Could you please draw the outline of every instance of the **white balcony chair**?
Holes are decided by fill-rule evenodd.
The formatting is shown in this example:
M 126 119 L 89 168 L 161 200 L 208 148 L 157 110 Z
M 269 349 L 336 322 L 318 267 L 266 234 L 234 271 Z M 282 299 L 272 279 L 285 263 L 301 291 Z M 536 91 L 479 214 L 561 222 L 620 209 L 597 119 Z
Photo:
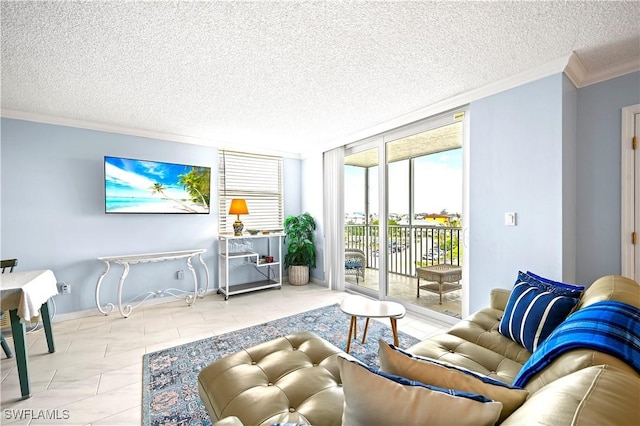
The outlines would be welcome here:
M 352 248 L 345 248 L 345 275 L 356 275 L 356 283 L 359 284 L 359 278 L 365 279 L 366 256 L 363 250 Z

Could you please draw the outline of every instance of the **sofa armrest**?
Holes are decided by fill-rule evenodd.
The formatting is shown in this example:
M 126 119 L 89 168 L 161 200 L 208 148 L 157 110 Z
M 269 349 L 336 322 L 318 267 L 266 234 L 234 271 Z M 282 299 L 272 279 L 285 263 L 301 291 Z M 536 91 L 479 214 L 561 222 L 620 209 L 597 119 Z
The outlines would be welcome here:
M 490 299 L 490 308 L 497 309 L 503 311 L 505 310 L 509 297 L 511 293 L 511 290 L 503 289 L 499 288 L 491 289 Z

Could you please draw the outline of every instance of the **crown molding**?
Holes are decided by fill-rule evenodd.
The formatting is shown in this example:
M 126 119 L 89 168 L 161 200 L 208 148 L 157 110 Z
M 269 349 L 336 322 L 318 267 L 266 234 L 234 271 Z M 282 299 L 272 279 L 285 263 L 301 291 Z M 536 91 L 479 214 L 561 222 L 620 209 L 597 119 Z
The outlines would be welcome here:
M 563 72 L 573 54 L 567 54 L 545 64 L 470 91 L 465 92 L 442 101 L 430 105 L 364 130 L 338 139 L 316 148 L 322 152 L 351 143 L 357 142 L 406 125 L 455 109 L 462 107 L 472 102 L 555 74 Z
M 204 139 L 187 136 L 148 130 L 84 120 L 75 119 L 38 113 L 34 113 L 10 109 L 2 108 L 1 113 L 2 117 L 62 126 L 92 130 L 155 139 L 179 142 L 193 144 L 197 145 L 212 146 L 212 142 Z
M 564 71 L 571 55 L 565 55 L 555 60 L 515 75 L 419 109 L 412 112 L 358 132 L 332 141 L 325 144 L 316 144 L 308 149 L 304 149 L 299 153 L 285 152 L 261 149 L 257 147 L 248 146 L 244 147 L 237 143 L 225 143 L 188 136 L 102 123 L 20 111 L 3 108 L 0 112 L 3 117 L 106 132 L 133 136 L 207 146 L 223 149 L 247 150 L 258 153 L 301 159 L 341 146 L 375 136 L 386 131 L 398 128 L 437 114 L 463 106 L 473 101 Z
M 576 88 L 581 88 L 608 80 L 640 70 L 640 58 L 631 58 L 625 62 L 619 63 L 599 72 L 591 73 L 588 71 L 576 53 L 571 55 L 564 72 L 566 76 L 570 79 Z
M 570 57 L 568 62 L 564 70 L 565 75 L 566 75 L 576 88 L 580 88 L 583 81 L 585 81 L 587 77 L 587 71 L 582 62 L 574 52 Z
M 640 59 L 632 58 L 627 62 L 616 65 L 598 73 L 589 73 L 574 51 L 555 60 L 524 72 L 458 95 L 380 124 L 334 141 L 319 148 L 323 152 L 330 149 L 374 137 L 380 134 L 447 111 L 462 107 L 469 103 L 543 78 L 558 73 L 564 73 L 577 88 L 581 88 L 640 70 Z
M 418 109 L 414 111 L 352 134 L 336 139 L 325 144 L 317 144 L 299 153 L 268 150 L 235 142 L 221 142 L 200 138 L 163 132 L 68 118 L 1 108 L 0 113 L 3 117 L 126 135 L 206 146 L 222 149 L 248 150 L 252 152 L 269 155 L 275 155 L 298 159 L 317 154 L 339 146 L 361 141 L 447 111 L 462 107 L 472 102 L 540 79 L 558 73 L 564 73 L 577 89 L 640 70 L 640 59 L 634 58 L 597 73 L 590 74 L 576 54 L 572 52 L 540 66 L 472 90 L 459 94 L 447 99 Z
M 219 142 L 207 139 L 156 131 L 102 123 L 43 114 L 26 112 L 11 109 L 1 108 L 0 115 L 3 117 L 20 120 L 84 129 L 131 136 L 189 144 L 204 146 L 220 149 L 247 151 L 258 154 L 272 155 L 290 158 L 300 159 L 300 154 L 296 153 L 271 150 L 242 144 L 235 142 L 231 143 Z

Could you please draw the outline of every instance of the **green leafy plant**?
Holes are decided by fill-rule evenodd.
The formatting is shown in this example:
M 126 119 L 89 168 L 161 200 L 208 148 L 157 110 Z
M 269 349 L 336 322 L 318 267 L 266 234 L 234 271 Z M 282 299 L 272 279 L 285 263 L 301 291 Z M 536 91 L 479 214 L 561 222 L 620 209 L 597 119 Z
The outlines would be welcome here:
M 304 213 L 298 216 L 289 216 L 285 219 L 284 226 L 286 248 L 286 252 L 284 262 L 284 267 L 295 266 L 303 266 L 316 267 L 316 256 L 314 238 L 314 232 L 316 228 L 316 223 L 313 217 L 308 213 Z

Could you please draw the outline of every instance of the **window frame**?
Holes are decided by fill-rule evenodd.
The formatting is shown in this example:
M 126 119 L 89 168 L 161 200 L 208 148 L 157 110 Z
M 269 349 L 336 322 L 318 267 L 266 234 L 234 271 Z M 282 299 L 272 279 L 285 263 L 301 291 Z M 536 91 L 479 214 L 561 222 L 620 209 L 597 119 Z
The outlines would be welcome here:
M 230 205 L 232 198 L 241 198 L 246 200 L 249 214 L 241 215 L 240 219 L 244 225 L 244 230 L 276 231 L 281 230 L 284 219 L 283 157 L 226 150 L 220 150 L 219 155 L 218 178 L 218 202 L 219 220 L 218 229 L 220 234 L 226 234 L 233 233 L 233 223 L 236 219 L 236 215 L 228 215 Z

